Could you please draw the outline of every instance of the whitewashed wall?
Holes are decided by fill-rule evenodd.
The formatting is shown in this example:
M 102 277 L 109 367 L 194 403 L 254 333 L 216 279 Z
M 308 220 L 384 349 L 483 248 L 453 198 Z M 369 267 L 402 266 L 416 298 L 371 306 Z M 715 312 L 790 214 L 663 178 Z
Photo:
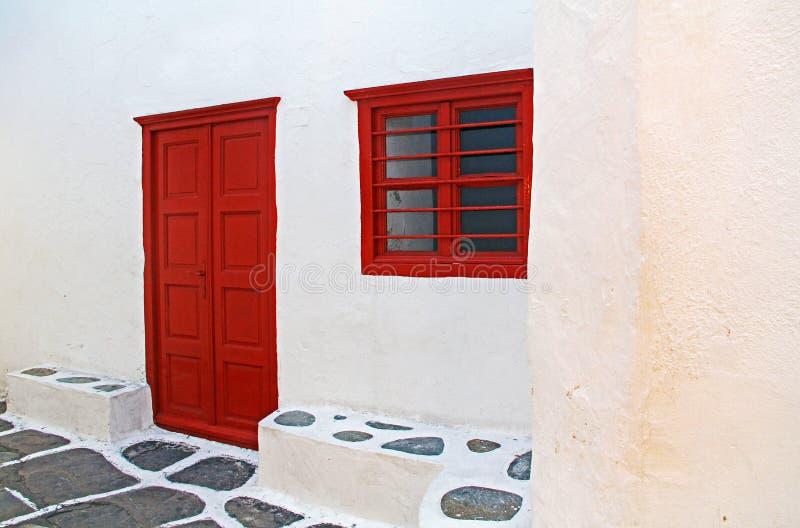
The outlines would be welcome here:
M 557 0 L 535 4 L 536 109 L 532 257 L 553 287 L 551 295 L 531 295 L 529 348 L 532 360 L 534 454 L 533 505 L 535 528 L 644 527 L 784 528 L 798 526 L 800 467 L 800 361 L 800 289 L 798 285 L 800 222 L 800 73 L 800 9 L 790 0 L 667 2 L 656 0 L 589 0 L 579 3 Z
M 341 93 L 347 89 L 532 66 L 532 11 L 529 0 L 505 1 L 501 6 L 483 1 L 363 1 L 93 2 L 13 1 L 0 4 L 0 151 L 3 197 L 0 214 L 0 372 L 46 361 L 140 380 L 144 374 L 140 131 L 132 116 L 280 95 L 277 134 L 278 265 L 284 270 L 278 296 L 278 337 L 281 403 L 325 402 L 438 421 L 523 431 L 529 428 L 529 387 L 527 357 L 524 348 L 526 293 L 516 290 L 498 292 L 499 281 L 464 281 L 465 292 L 455 290 L 456 280 L 420 281 L 412 291 L 393 293 L 379 290 L 408 280 L 372 279 L 361 292 L 340 292 L 326 284 L 332 271 L 343 281 L 342 269 L 359 270 L 360 224 L 355 104 Z M 300 287 L 300 269 L 306 269 L 305 281 L 322 287 L 318 294 Z

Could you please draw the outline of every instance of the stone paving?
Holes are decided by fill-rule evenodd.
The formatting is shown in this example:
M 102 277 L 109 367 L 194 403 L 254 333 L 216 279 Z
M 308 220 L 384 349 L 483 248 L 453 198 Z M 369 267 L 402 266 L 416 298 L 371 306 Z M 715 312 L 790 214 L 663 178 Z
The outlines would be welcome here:
M 139 437 L 116 443 L 85 441 L 64 433 L 58 435 L 44 426 L 28 423 L 17 417 L 5 415 L 5 404 L 0 402 L 0 512 L 0 527 L 27 528 L 283 528 L 371 528 L 371 524 L 295 503 L 283 496 L 280 502 L 255 485 L 253 477 L 257 456 L 255 452 L 153 428 Z M 299 424 L 308 419 L 300 416 Z
M 0 528 L 219 528 L 223 527 L 246 528 L 387 528 L 383 525 L 351 518 L 293 502 L 289 497 L 273 495 L 255 485 L 256 452 L 152 428 L 144 433 L 116 443 L 89 441 L 5 414 L 5 403 L 0 404 Z M 456 486 L 443 481 L 438 492 L 440 514 L 459 523 L 466 521 L 488 521 L 495 526 L 504 525 L 502 521 L 519 520 L 524 498 L 512 491 L 477 485 Z M 337 424 L 348 420 L 350 427 L 334 429 L 333 437 L 343 442 L 368 443 L 379 432 L 405 435 L 390 441 L 379 440 L 379 448 L 428 458 L 442 456 L 446 442 L 438 436 L 415 436 L 407 433 L 417 428 L 372 420 L 361 422 L 374 432 L 359 431 L 345 415 L 327 417 Z M 508 458 L 502 453 L 498 459 L 509 482 L 530 480 L 532 454 L 528 451 Z M 290 411 L 275 417 L 275 423 L 292 428 L 310 428 L 320 417 L 304 411 Z M 466 437 L 461 443 L 466 452 L 487 458 L 504 447 L 492 440 Z

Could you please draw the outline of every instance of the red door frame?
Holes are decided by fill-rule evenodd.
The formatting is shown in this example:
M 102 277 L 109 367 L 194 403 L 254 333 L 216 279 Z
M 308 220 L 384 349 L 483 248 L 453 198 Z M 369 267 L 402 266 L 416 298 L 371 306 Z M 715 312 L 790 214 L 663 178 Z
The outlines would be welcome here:
M 266 205 L 269 222 L 273 228 L 269 234 L 269 255 L 275 255 L 276 247 L 277 210 L 275 199 L 275 171 L 274 166 L 276 109 L 281 98 L 275 97 L 137 117 L 133 119 L 142 127 L 142 178 L 143 200 L 143 243 L 145 255 L 144 280 L 144 298 L 146 365 L 146 376 L 152 392 L 153 415 L 157 418 L 159 397 L 158 393 L 156 335 L 158 328 L 157 314 L 154 305 L 154 289 L 158 287 L 155 275 L 157 259 L 154 236 L 156 207 L 153 162 L 153 134 L 159 131 L 258 118 L 267 118 L 269 134 L 268 159 L 268 193 L 270 197 Z M 209 438 L 250 448 L 257 448 L 257 435 L 228 428 L 217 428 L 213 427 L 197 430 L 189 425 L 177 422 L 166 426 Z M 274 314 L 268 321 L 268 333 L 274 338 L 270 340 L 270 362 L 277 362 L 276 335 L 276 324 Z M 268 301 L 274 307 L 276 302 L 274 286 L 268 292 Z M 275 402 L 277 400 L 277 379 L 273 386 Z M 277 372 L 277 364 L 272 364 L 273 372 Z M 275 263 L 274 257 L 268 262 Z

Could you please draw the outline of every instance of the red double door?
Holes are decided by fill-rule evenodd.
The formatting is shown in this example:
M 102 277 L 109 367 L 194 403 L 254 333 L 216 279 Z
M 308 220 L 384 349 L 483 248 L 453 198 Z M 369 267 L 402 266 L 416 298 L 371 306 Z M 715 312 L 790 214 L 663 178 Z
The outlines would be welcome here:
M 149 205 L 146 200 L 146 216 L 150 213 L 150 236 L 146 240 L 150 288 L 147 313 L 151 327 L 148 338 L 148 372 L 154 391 L 155 423 L 167 428 L 249 447 L 257 447 L 257 422 L 278 407 L 275 341 L 274 242 L 275 231 L 274 170 L 274 110 L 270 116 L 164 129 L 145 131 L 146 173 L 150 173 Z

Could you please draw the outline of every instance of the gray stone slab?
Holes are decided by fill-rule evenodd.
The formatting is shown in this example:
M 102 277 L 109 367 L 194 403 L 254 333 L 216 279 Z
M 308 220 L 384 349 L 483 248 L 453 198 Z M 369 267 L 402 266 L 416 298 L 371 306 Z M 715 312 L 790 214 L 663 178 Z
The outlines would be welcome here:
M 0 468 L 0 481 L 4 486 L 17 491 L 41 508 L 66 501 L 99 493 L 110 492 L 133 485 L 139 482 L 136 478 L 125 474 L 107 461 L 100 453 L 84 448 L 79 448 L 41 456 L 16 464 Z
M 343 415 L 336 415 L 332 418 L 337 421 L 348 419 L 347 418 L 347 417 Z
M 311 414 L 304 411 L 289 411 L 279 415 L 274 419 L 275 423 L 285 426 L 304 427 L 312 425 L 315 421 L 315 417 Z
M 101 380 L 95 377 L 79 376 L 59 378 L 56 381 L 63 383 L 72 384 L 83 384 L 96 382 Z
M 145 441 L 137 443 L 126 448 L 122 453 L 123 457 L 133 464 L 143 469 L 151 471 L 159 471 L 173 464 L 190 456 L 199 450 L 196 447 L 185 444 L 160 441 L 153 441 Z
M 175 528 L 223 528 L 219 524 L 214 521 L 209 519 L 210 520 L 201 520 L 195 521 L 185 524 L 175 526 Z
M 211 457 L 200 461 L 182 470 L 167 477 L 169 481 L 201 486 L 219 491 L 224 490 L 232 490 L 242 486 L 255 473 L 255 466 L 243 460 L 227 457 Z
M 360 442 L 368 440 L 374 437 L 372 434 L 360 431 L 349 431 L 342 431 L 332 434 L 336 439 L 349 442 Z
M 497 521 L 507 521 L 514 517 L 520 509 L 523 501 L 522 497 L 516 494 L 500 490 L 473 486 L 469 486 L 451 490 L 444 495 L 441 501 L 441 511 L 450 518 L 464 520 Z
M 411 454 L 427 456 L 434 456 L 442 454 L 444 447 L 444 440 L 438 437 L 418 437 L 414 438 L 407 438 L 393 441 L 383 444 L 381 447 L 385 449 L 399 451 Z
M 484 453 L 493 451 L 501 447 L 501 444 L 489 440 L 479 439 L 472 439 L 467 442 L 468 449 L 473 452 L 480 453 Z
M 237 497 L 228 501 L 225 505 L 226 512 L 232 517 L 247 528 L 280 528 L 291 524 L 300 520 L 304 519 L 304 516 L 278 506 L 273 505 L 248 497 Z
M 55 374 L 58 370 L 48 368 L 36 367 L 38 368 L 33 368 L 22 371 L 22 374 L 38 377 L 44 377 L 49 376 Z
M 411 430 L 414 428 L 395 424 L 386 423 L 378 421 L 367 421 L 366 425 L 373 428 L 383 430 L 387 430 L 404 431 Z
M 518 480 L 529 480 L 531 472 L 532 453 L 529 451 L 517 457 L 512 461 L 507 470 L 507 474 L 512 478 Z
M 31 521 L 30 524 L 53 528 L 155 528 L 161 525 L 197 515 L 203 511 L 205 504 L 201 499 L 191 493 L 159 487 L 147 487 L 118 494 L 87 502 L 66 507 Z
M 103 384 L 92 387 L 93 389 L 101 392 L 112 392 L 116 391 L 125 387 L 125 385 L 119 384 Z
M 35 453 L 63 446 L 69 443 L 69 440 L 57 435 L 42 432 L 35 430 L 29 429 L 10 433 L 0 437 L 0 463 L 16 460 L 25 456 Z
M 9 430 L 13 428 L 13 424 L 5 420 L 0 419 L 0 432 L 4 432 Z
M 0 488 L 0 522 L 4 521 L 23 515 L 30 513 L 34 510 L 15 497 L 9 492 L 1 487 Z M 0 482 L 0 486 L 4 483 Z

